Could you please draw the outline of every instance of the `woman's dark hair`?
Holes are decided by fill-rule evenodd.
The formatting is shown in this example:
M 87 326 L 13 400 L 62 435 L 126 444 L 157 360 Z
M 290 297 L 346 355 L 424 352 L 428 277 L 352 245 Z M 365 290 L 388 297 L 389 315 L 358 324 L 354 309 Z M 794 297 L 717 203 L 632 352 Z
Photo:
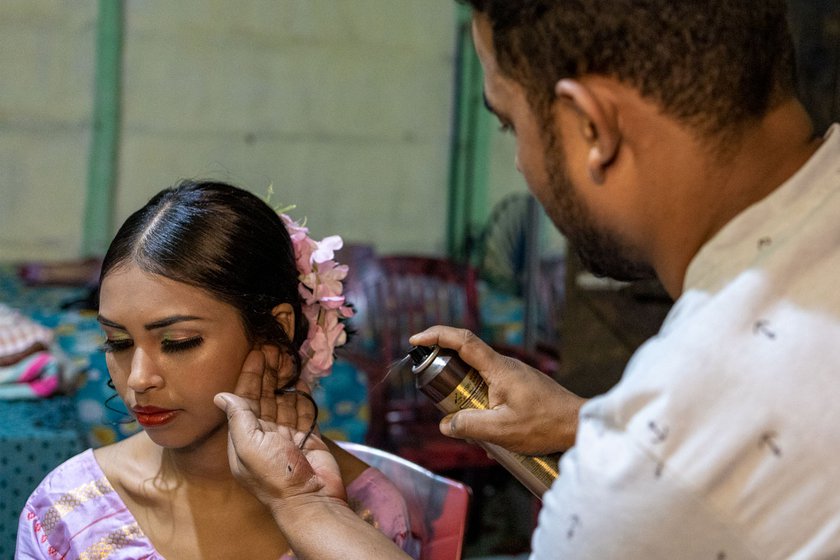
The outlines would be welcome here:
M 547 119 L 557 80 L 590 74 L 612 77 L 637 89 L 643 96 L 658 103 L 665 113 L 692 126 L 704 136 L 737 132 L 744 124 L 761 118 L 773 107 L 795 93 L 794 53 L 784 0 L 460 0 L 488 18 L 492 29 L 495 57 L 502 73 L 522 85 L 537 114 Z
M 248 191 L 220 182 L 184 180 L 175 186 L 163 190 L 130 216 L 119 229 L 103 260 L 99 283 L 114 269 L 127 264 L 137 265 L 141 270 L 197 287 L 239 310 L 247 338 L 252 342 L 275 344 L 293 357 L 297 376 L 301 365 L 298 351 L 309 329 L 301 309 L 302 299 L 298 292 L 298 273 L 293 245 L 283 221 L 267 203 Z M 291 304 L 295 315 L 294 339 L 290 339 L 272 314 L 272 308 L 281 303 Z

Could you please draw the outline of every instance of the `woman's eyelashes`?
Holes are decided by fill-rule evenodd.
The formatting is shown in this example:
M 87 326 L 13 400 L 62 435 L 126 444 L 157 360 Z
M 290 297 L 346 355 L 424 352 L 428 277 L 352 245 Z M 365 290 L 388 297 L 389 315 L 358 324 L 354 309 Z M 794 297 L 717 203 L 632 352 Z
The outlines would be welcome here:
M 203 342 L 203 338 L 200 336 L 194 336 L 194 337 L 183 339 L 170 339 L 164 338 L 161 343 L 162 349 L 165 352 L 177 352 L 189 350 L 200 346 Z
M 108 353 L 122 351 L 120 350 L 125 350 L 133 346 L 133 341 L 130 339 L 109 339 L 105 338 L 107 339 L 101 344 L 100 349 L 104 352 Z
M 161 342 L 161 350 L 165 353 L 172 353 L 186 351 L 197 347 L 203 343 L 204 339 L 200 336 L 196 336 L 184 339 L 180 339 L 164 338 Z M 102 351 L 107 352 L 117 352 L 129 349 L 135 345 L 133 339 L 106 339 L 101 346 Z

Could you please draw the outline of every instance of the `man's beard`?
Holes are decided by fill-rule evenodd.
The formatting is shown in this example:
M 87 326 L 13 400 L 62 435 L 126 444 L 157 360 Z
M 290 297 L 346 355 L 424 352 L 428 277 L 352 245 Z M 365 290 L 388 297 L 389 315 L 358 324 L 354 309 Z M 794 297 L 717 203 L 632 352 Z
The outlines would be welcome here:
M 621 241 L 612 233 L 596 226 L 594 218 L 577 195 L 566 169 L 561 145 L 554 136 L 549 142 L 545 155 L 546 169 L 549 183 L 548 190 L 550 198 L 544 206 L 549 218 L 567 239 L 571 248 L 576 251 L 583 265 L 597 276 L 604 276 L 623 281 L 631 281 L 656 278 L 655 272 L 649 264 L 634 256 L 634 251 Z

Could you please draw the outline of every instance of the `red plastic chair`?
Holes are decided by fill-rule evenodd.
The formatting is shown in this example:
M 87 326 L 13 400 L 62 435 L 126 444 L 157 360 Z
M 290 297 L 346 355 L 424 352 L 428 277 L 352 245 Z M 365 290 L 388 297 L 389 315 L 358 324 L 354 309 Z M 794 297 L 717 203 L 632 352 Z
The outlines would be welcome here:
M 415 388 L 413 376 L 407 367 L 393 367 L 409 352 L 408 336 L 436 323 L 466 328 L 480 333 L 480 321 L 476 269 L 445 258 L 408 255 L 390 255 L 371 258 L 350 271 L 353 277 L 348 283 L 347 300 L 358 304 L 359 315 L 350 322 L 358 334 L 337 353 L 365 374 L 368 384 L 369 421 L 365 444 L 385 450 L 436 473 L 462 480 L 475 490 L 470 514 L 473 526 L 480 526 L 486 488 L 509 476 L 482 448 L 464 441 L 443 436 L 437 427 L 443 415 L 428 398 Z M 527 356 L 516 352 L 507 352 L 534 365 L 545 366 Z
M 421 543 L 421 560 L 452 560 L 461 559 L 471 492 L 469 487 L 459 482 L 436 474 L 411 462 L 387 452 L 361 444 L 348 442 L 337 442 L 341 447 L 386 475 L 402 493 L 408 506 L 412 533 Z
M 408 255 L 391 255 L 378 257 L 363 270 L 357 270 L 358 278 L 354 293 L 348 294 L 348 301 L 361 301 L 365 313 L 360 326 L 354 318 L 354 326 L 367 335 L 365 340 L 354 340 L 339 351 L 339 355 L 364 371 L 367 377 L 370 414 L 366 443 L 374 447 L 387 450 L 438 473 L 450 470 L 494 466 L 495 462 L 480 448 L 462 441 L 444 437 L 439 433 L 438 424 L 442 415 L 428 398 L 415 388 L 413 376 L 407 368 L 394 367 L 409 351 L 408 336 L 435 324 L 441 324 L 467 328 L 477 333 L 479 322 L 478 297 L 476 273 L 473 267 L 444 258 Z

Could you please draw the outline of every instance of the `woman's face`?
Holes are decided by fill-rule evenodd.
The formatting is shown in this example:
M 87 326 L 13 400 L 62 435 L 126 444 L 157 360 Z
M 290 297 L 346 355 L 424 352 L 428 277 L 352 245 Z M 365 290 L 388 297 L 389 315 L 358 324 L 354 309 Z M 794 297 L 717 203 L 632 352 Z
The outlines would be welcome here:
M 220 392 L 233 390 L 245 359 L 252 347 L 247 339 L 239 313 L 234 307 L 215 298 L 198 288 L 144 271 L 130 263 L 112 270 L 103 280 L 100 291 L 99 319 L 106 336 L 107 365 L 117 391 L 129 409 L 154 442 L 164 447 L 181 448 L 202 442 L 225 425 L 225 414 L 213 404 L 213 396 Z

